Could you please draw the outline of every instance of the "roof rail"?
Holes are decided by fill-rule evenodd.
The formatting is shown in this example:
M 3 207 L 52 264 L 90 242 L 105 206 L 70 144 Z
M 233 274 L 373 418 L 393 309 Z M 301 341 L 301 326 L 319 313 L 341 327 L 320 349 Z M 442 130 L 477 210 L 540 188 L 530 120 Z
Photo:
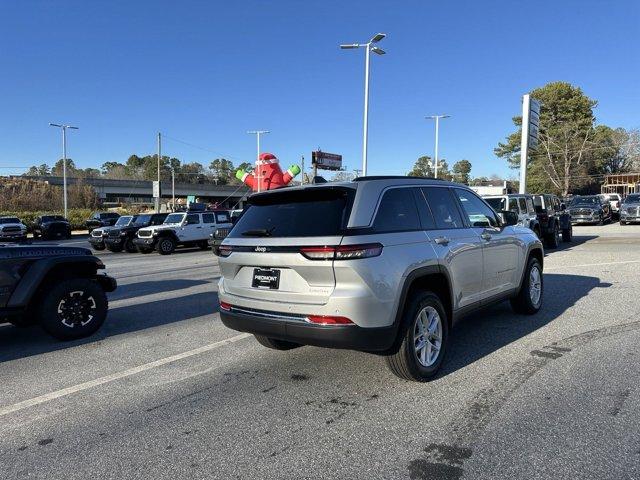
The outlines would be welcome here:
M 378 180 L 401 179 L 406 179 L 427 180 L 432 180 L 445 181 L 441 179 L 433 177 L 414 176 L 390 175 L 384 175 L 380 176 L 363 176 L 357 177 L 352 181 L 361 181 Z

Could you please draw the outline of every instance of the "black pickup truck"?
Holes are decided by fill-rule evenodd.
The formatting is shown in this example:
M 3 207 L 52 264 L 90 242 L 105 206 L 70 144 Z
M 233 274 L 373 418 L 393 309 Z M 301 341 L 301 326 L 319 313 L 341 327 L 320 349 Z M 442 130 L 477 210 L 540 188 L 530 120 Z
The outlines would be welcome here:
M 26 326 L 38 323 L 46 332 L 59 339 L 68 340 L 89 336 L 98 330 L 106 318 L 108 307 L 106 292 L 114 291 L 117 285 L 115 279 L 97 272 L 105 268 L 104 264 L 87 249 L 54 245 L 20 245 L 0 244 L 0 322 L 10 322 L 17 326 Z

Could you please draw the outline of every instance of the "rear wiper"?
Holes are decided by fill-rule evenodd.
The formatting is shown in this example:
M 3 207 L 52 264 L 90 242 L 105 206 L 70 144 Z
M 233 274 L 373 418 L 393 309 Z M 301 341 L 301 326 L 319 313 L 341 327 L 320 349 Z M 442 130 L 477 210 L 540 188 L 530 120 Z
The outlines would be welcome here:
M 266 237 L 271 236 L 271 235 L 274 229 L 275 231 L 275 225 L 273 228 L 267 229 L 261 228 L 263 229 L 253 229 L 247 230 L 243 232 L 242 233 L 243 236 L 247 236 Z

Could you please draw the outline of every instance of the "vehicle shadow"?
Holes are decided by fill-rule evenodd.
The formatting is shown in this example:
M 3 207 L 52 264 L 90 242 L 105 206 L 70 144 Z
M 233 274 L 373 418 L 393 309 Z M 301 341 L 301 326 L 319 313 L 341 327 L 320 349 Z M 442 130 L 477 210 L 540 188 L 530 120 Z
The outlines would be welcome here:
M 568 251 L 578 246 L 593 240 L 600 238 L 596 235 L 582 235 L 576 234 L 575 228 L 573 237 L 571 242 L 565 242 L 561 241 L 556 249 L 551 249 L 546 246 L 544 250 L 546 255 L 550 254 L 554 252 L 563 251 Z
M 520 315 L 513 312 L 507 301 L 473 314 L 460 320 L 454 327 L 452 331 L 448 354 L 439 376 L 450 374 L 539 329 L 552 322 L 596 288 L 610 288 L 611 283 L 601 282 L 597 277 L 564 274 L 546 273 L 544 277 L 544 296 L 542 309 L 535 315 Z
M 161 292 L 164 293 L 188 288 L 200 285 L 211 283 L 210 281 L 204 280 L 173 279 L 167 280 L 145 281 L 127 284 L 121 286 L 114 292 L 109 295 L 109 301 L 114 301 L 133 298 Z
M 122 307 L 110 308 L 106 321 L 98 332 L 87 338 L 71 341 L 60 341 L 49 336 L 38 326 L 19 328 L 8 324 L 0 326 L 0 363 L 95 342 L 114 336 L 129 333 L 213 314 L 218 311 L 219 305 L 217 294 L 213 292 L 202 292 L 175 298 L 148 302 Z

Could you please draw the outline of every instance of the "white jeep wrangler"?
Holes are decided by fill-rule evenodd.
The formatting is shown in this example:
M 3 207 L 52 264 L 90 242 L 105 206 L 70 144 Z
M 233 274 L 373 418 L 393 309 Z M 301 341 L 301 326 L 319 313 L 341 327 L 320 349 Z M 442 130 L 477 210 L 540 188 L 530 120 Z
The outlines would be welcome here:
M 226 227 L 231 228 L 232 224 L 228 211 L 206 211 L 204 212 L 186 212 L 169 214 L 163 224 L 144 228 L 138 230 L 137 236 L 133 241 L 140 253 L 151 253 L 154 249 L 163 255 L 171 254 L 177 246 L 197 246 L 204 250 L 208 249 L 208 238 L 217 228 Z

